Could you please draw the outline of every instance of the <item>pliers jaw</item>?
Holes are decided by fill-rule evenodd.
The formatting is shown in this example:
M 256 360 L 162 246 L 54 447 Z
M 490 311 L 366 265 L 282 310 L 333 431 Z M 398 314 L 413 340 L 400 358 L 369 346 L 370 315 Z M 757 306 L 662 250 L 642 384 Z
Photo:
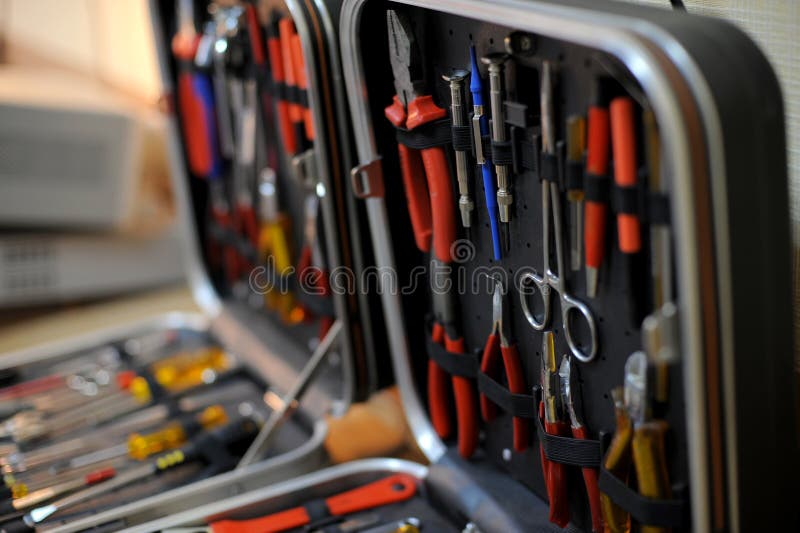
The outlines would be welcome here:
M 424 74 L 422 70 L 422 61 L 419 45 L 409 20 L 403 13 L 389 9 L 387 13 L 387 26 L 389 34 L 390 61 L 394 77 L 394 83 L 397 96 L 405 108 L 414 100 L 424 84 Z
M 493 300 L 492 313 L 493 319 L 492 332 L 500 337 L 500 342 L 502 347 L 510 347 L 513 341 L 511 333 L 510 323 L 507 318 L 510 317 L 505 287 L 501 280 L 492 276 L 495 286 L 493 293 Z
M 541 361 L 541 370 L 542 400 L 544 404 L 545 423 L 555 423 L 560 421 L 561 401 L 558 391 L 558 369 L 556 359 L 553 333 L 550 331 L 545 331 L 543 338 L 543 343 Z
M 576 378 L 572 368 L 572 362 L 568 355 L 564 354 L 558 371 L 560 387 L 561 401 L 569 416 L 571 427 L 574 429 L 580 429 L 583 425 L 579 414 L 581 411 L 579 389 L 574 381 Z

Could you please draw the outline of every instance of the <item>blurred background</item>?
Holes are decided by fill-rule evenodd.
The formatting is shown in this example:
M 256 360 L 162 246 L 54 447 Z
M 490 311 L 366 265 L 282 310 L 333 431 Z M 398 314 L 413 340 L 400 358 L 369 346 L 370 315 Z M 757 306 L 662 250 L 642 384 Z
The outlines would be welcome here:
M 0 0 L 0 352 L 35 342 L 164 310 L 192 307 L 191 300 L 183 284 L 174 202 L 170 185 L 165 138 L 165 116 L 159 112 L 160 82 L 147 1 L 141 0 Z

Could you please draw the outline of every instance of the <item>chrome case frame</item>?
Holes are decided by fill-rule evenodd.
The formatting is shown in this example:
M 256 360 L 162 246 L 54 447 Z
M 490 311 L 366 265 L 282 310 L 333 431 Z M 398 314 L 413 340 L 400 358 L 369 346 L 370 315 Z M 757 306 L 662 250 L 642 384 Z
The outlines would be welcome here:
M 693 218 L 685 216 L 681 207 L 697 205 L 692 181 L 707 178 L 696 174 L 697 162 L 707 169 L 712 186 L 716 235 L 719 294 L 731 294 L 726 228 L 726 172 L 719 115 L 703 73 L 678 40 L 662 28 L 641 19 L 603 12 L 584 5 L 555 4 L 537 1 L 497 0 L 490 2 L 471 0 L 402 0 L 395 2 L 486 21 L 600 50 L 617 58 L 634 76 L 648 97 L 661 129 L 666 174 L 675 178 L 670 184 L 672 217 L 677 258 L 677 269 L 685 405 L 705 405 L 702 330 L 701 281 L 698 269 L 698 229 Z M 359 31 L 362 10 L 367 0 L 346 0 L 341 18 L 341 46 L 359 165 L 353 171 L 353 179 L 381 179 L 380 160 L 369 110 Z M 432 462 L 440 461 L 447 448 L 438 437 L 417 395 L 411 368 L 400 297 L 383 286 L 381 294 L 394 370 L 409 423 L 420 447 Z M 710 531 L 709 501 L 710 479 L 705 465 L 708 452 L 707 417 L 704 409 L 687 409 L 687 419 L 693 532 Z M 384 197 L 365 198 L 370 225 L 371 236 L 379 268 L 394 268 L 395 264 Z M 723 311 L 719 317 L 722 359 L 732 363 L 732 318 Z M 735 506 L 736 474 L 729 466 L 729 497 Z M 735 400 L 729 375 L 725 383 L 725 396 L 728 401 Z M 700 137 L 705 145 L 692 145 L 689 140 Z M 728 436 L 736 434 L 736 427 L 728 427 Z M 705 130 L 696 131 L 698 117 Z M 729 439 L 726 445 L 735 447 L 735 441 Z M 692 99 L 688 101 L 680 96 L 689 94 Z

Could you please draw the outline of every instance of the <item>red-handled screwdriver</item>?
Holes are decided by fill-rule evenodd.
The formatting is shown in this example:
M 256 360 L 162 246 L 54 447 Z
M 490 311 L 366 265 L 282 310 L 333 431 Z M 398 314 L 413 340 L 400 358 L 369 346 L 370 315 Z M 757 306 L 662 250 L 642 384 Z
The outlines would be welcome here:
M 584 228 L 585 263 L 587 283 L 587 295 L 592 298 L 596 296 L 598 281 L 598 272 L 602 263 L 604 254 L 606 234 L 607 204 L 602 191 L 598 190 L 605 181 L 608 170 L 609 154 L 609 114 L 607 109 L 599 106 L 591 106 L 588 111 L 588 141 L 586 161 L 586 186 Z
M 614 180 L 616 185 L 621 188 L 631 188 L 637 185 L 637 163 L 634 110 L 634 101 L 629 97 L 620 97 L 613 100 L 610 105 L 612 140 L 612 146 L 614 158 Z M 635 254 L 641 250 L 641 240 L 639 220 L 636 214 L 620 212 L 617 217 L 619 248 L 624 254 Z

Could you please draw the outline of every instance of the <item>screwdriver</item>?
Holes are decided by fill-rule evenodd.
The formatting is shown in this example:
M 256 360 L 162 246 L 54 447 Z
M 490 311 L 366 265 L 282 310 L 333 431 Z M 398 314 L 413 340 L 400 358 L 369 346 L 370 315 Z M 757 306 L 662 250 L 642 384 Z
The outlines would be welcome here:
M 569 203 L 571 237 L 570 244 L 571 256 L 571 268 L 574 272 L 580 269 L 581 259 L 581 249 L 583 242 L 583 209 L 584 195 L 583 188 L 578 184 L 568 183 L 567 194 L 567 199 Z M 566 144 L 567 152 L 566 157 L 569 164 L 580 164 L 583 158 L 586 142 L 586 123 L 583 117 L 578 115 L 573 115 L 567 118 L 567 140 Z
M 584 238 L 585 250 L 585 264 L 587 283 L 587 295 L 592 298 L 596 297 L 598 281 L 598 272 L 602 263 L 605 249 L 607 209 L 607 188 L 603 186 L 606 182 L 606 178 L 608 171 L 610 142 L 609 137 L 610 126 L 609 114 L 606 108 L 596 105 L 589 108 L 588 113 L 588 140 L 586 165 Z
M 295 33 L 291 39 L 291 51 L 292 63 L 294 70 L 295 81 L 300 92 L 300 94 L 307 93 L 308 87 L 308 80 L 305 61 L 303 54 L 301 41 L 299 35 Z M 301 106 L 304 128 L 305 138 L 309 141 L 313 141 L 315 137 L 313 119 L 309 106 L 306 104 Z
M 118 473 L 112 478 L 85 488 L 49 504 L 32 509 L 23 516 L 10 523 L 1 524 L 6 531 L 35 531 L 39 525 L 57 512 L 91 500 L 112 491 L 155 476 L 186 464 L 202 460 L 213 461 L 212 457 L 207 457 L 206 450 L 218 447 L 226 448 L 231 445 L 252 437 L 257 429 L 255 423 L 248 418 L 238 417 L 235 420 L 210 432 L 201 434 L 192 441 L 180 448 L 162 454 L 141 465 Z
M 0 515 L 6 515 L 32 507 L 54 498 L 81 488 L 99 483 L 105 481 L 114 477 L 117 473 L 114 468 L 102 468 L 84 476 L 81 476 L 76 479 L 53 484 L 48 487 L 39 489 L 18 498 L 0 503 Z
M 485 200 L 490 223 L 492 239 L 494 260 L 498 261 L 503 257 L 498 225 L 498 208 L 496 194 L 494 170 L 491 160 L 484 157 L 483 144 L 483 137 L 489 134 L 488 121 L 484 112 L 483 95 L 483 87 L 477 61 L 475 47 L 471 46 L 469 51 L 472 71 L 470 81 L 470 87 L 473 103 L 473 129 L 476 161 L 481 168 L 483 181 Z
M 637 162 L 634 114 L 634 101 L 629 97 L 617 97 L 610 103 L 610 112 L 612 135 L 612 147 L 614 159 L 614 176 L 615 184 L 621 188 L 628 188 L 635 187 L 637 183 Z M 634 254 L 639 252 L 641 248 L 641 239 L 639 221 L 636 214 L 619 212 L 617 218 L 619 249 L 626 254 Z
M 490 100 L 492 115 L 491 129 L 492 135 L 492 143 L 496 145 L 506 144 L 507 139 L 503 101 L 504 65 L 508 58 L 507 54 L 501 53 L 494 53 L 482 58 L 483 63 L 488 65 L 488 70 L 490 86 Z M 499 209 L 500 221 L 502 222 L 504 246 L 507 250 L 509 246 L 508 224 L 510 220 L 510 208 L 513 202 L 513 196 L 510 191 L 509 178 L 509 165 L 504 162 L 497 161 L 495 156 L 494 164 L 497 178 L 497 204 Z
M 467 159 L 467 153 L 462 150 L 454 150 L 456 161 L 457 181 L 460 195 L 459 204 L 462 226 L 469 232 L 472 225 L 472 212 L 474 208 L 474 204 L 470 195 Z M 451 115 L 453 127 L 463 127 L 467 125 L 466 111 L 463 99 L 464 80 L 469 76 L 468 71 L 457 69 L 442 77 L 448 83 L 451 95 Z
M 198 414 L 193 413 L 185 414 L 158 430 L 150 433 L 132 433 L 124 443 L 75 457 L 64 463 L 53 465 L 49 470 L 53 473 L 58 473 L 127 455 L 133 459 L 141 461 L 154 454 L 180 446 L 188 439 L 201 431 L 211 429 L 227 422 L 227 415 L 224 408 L 220 405 L 211 405 Z
M 294 23 L 292 19 L 288 17 L 283 17 L 278 23 L 280 43 L 283 65 L 286 86 L 291 96 L 288 106 L 288 112 L 293 131 L 293 137 L 297 143 L 294 150 L 289 152 L 290 155 L 294 155 L 305 150 L 305 146 L 303 142 L 305 129 L 303 114 L 303 109 L 299 102 L 300 94 L 297 84 L 296 72 L 292 52 L 292 40 L 296 33 Z
M 631 446 L 639 493 L 647 498 L 656 499 L 670 499 L 672 495 L 668 474 L 665 449 L 665 435 L 669 428 L 668 423 L 663 420 L 655 420 L 651 419 L 649 376 L 647 355 L 641 350 L 630 355 L 625 365 L 625 386 L 624 391 L 626 407 L 634 426 L 633 436 Z M 641 525 L 641 533 L 669 533 L 669 528 Z
M 267 27 L 267 45 L 270 71 L 274 87 L 277 94 L 277 103 L 278 123 L 284 148 L 288 154 L 294 154 L 298 151 L 296 138 L 290 114 L 290 104 L 288 100 L 288 89 L 284 61 L 284 54 L 280 37 L 279 22 L 280 17 L 275 12 L 271 22 Z

